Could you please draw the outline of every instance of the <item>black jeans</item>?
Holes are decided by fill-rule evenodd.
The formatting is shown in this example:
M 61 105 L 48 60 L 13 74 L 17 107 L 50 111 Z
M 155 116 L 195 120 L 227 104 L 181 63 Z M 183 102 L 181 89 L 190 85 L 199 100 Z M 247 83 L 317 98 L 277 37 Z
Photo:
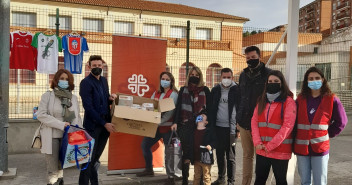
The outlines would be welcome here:
M 91 157 L 91 161 L 89 165 L 86 170 L 80 171 L 79 181 L 79 185 L 89 185 L 89 180 L 91 184 L 92 185 L 97 185 L 98 183 L 98 175 L 99 159 L 103 152 L 110 134 L 106 129 L 105 127 L 98 125 L 100 126 L 96 126 L 95 130 L 87 130 L 87 131 L 95 140 L 95 142 L 93 150 Z M 85 164 L 81 165 L 85 167 Z
M 256 167 L 255 171 L 256 173 L 256 177 L 254 185 L 265 185 L 270 171 L 271 166 L 273 167 L 273 171 L 277 185 L 287 185 L 287 181 L 286 177 L 288 166 L 288 164 L 289 160 L 282 160 L 270 158 L 265 157 L 257 154 L 256 157 Z
M 236 145 L 232 147 L 232 143 L 230 143 L 230 128 L 228 127 L 220 127 L 216 126 L 216 133 L 217 141 L 216 152 L 218 168 L 218 178 L 220 179 L 224 179 L 225 177 L 226 170 L 227 168 L 227 172 L 228 182 L 233 183 L 235 180 L 236 165 L 235 156 L 235 149 Z

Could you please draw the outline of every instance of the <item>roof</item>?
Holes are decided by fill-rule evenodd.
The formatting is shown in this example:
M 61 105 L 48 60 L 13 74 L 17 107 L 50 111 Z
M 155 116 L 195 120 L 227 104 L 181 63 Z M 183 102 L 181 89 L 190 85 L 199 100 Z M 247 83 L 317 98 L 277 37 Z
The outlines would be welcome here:
M 204 9 L 197 8 L 179 4 L 167 3 L 142 0 L 44 0 L 47 1 L 60 2 L 64 3 L 79 4 L 99 6 L 112 7 L 116 8 L 131 9 L 137 10 L 148 11 L 168 13 L 199 16 L 208 17 L 220 18 L 236 20 L 244 21 L 245 22 L 250 20 L 247 18 L 226 14 L 216 12 Z

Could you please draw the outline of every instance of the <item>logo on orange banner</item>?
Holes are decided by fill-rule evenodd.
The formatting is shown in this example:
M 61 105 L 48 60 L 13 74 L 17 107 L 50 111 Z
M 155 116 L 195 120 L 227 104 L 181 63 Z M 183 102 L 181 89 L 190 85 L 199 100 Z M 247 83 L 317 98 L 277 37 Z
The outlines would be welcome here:
M 128 89 L 134 94 L 139 94 L 137 95 L 143 97 L 145 93 L 149 91 L 149 85 L 147 85 L 147 79 L 141 74 L 138 75 L 134 74 L 128 80 L 129 86 L 128 84 Z

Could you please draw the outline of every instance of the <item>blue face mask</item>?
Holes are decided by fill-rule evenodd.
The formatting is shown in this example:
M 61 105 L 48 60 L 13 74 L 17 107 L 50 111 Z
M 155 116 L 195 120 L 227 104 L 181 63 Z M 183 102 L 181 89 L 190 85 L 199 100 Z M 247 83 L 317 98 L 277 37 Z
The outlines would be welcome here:
M 68 81 L 64 80 L 59 80 L 58 86 L 63 89 L 66 89 L 70 86 L 69 85 Z
M 171 87 L 170 86 L 170 81 L 162 80 L 161 79 L 160 83 L 163 88 Z
M 315 81 L 308 81 L 308 87 L 313 90 L 317 90 L 321 88 L 322 86 L 322 81 L 321 80 L 317 80 Z

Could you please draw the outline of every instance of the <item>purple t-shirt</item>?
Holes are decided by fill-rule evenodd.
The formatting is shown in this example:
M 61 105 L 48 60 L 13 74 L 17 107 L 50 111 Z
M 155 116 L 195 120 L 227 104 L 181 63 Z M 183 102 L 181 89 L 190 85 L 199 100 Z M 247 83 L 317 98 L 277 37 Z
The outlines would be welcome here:
M 333 110 L 331 120 L 331 124 L 330 124 L 328 129 L 329 137 L 332 138 L 336 136 L 341 133 L 341 132 L 345 127 L 348 121 L 346 113 L 342 104 L 338 98 L 338 97 L 334 96 L 333 105 Z M 322 97 L 320 96 L 314 98 L 310 95 L 307 99 L 307 112 L 309 121 L 311 124 L 315 115 L 316 111 L 321 103 Z M 329 149 L 325 152 L 321 153 L 317 153 L 312 150 L 311 145 L 309 145 L 309 154 L 307 155 L 314 156 L 321 156 L 325 155 L 329 153 Z

